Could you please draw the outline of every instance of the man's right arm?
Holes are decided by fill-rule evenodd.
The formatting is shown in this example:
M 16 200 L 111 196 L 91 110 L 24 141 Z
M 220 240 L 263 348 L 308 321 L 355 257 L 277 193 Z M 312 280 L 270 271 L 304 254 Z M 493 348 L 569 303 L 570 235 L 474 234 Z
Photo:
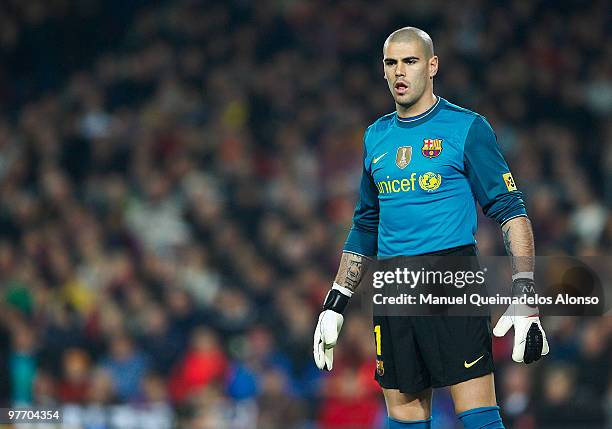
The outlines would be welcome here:
M 371 174 L 366 167 L 367 153 L 364 135 L 364 150 L 361 180 L 360 184 L 359 199 L 356 205 L 353 217 L 353 224 L 345 243 L 338 271 L 334 283 L 334 289 L 350 291 L 350 296 L 357 289 L 369 264 L 377 252 L 379 216 L 379 209 L 378 192 Z
M 344 247 L 338 272 L 333 285 L 326 297 L 323 306 L 315 331 L 313 352 L 315 361 L 319 369 L 331 370 L 333 365 L 333 350 L 343 323 L 343 313 L 351 297 L 361 282 L 371 260 L 376 255 L 377 249 L 379 216 L 378 193 L 371 176 L 364 165 L 367 154 L 364 143 L 364 162 L 360 190 L 360 194 L 353 218 L 353 225 L 349 233 Z
M 353 224 L 345 243 L 335 283 L 354 292 L 360 284 L 369 263 L 375 256 L 377 252 L 379 217 L 379 210 L 378 191 L 371 174 L 366 167 L 367 152 L 364 135 L 364 152 L 359 195 L 359 199 L 356 205 L 353 218 Z

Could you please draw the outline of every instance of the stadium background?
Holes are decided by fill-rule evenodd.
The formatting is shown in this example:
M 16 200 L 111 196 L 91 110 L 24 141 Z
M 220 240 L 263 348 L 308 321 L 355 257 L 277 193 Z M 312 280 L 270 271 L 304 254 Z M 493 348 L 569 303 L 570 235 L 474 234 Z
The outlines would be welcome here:
M 362 132 L 375 118 L 394 109 L 381 71 L 381 45 L 388 32 L 405 25 L 419 26 L 431 33 L 441 62 L 434 92 L 489 117 L 519 186 L 524 191 L 534 227 L 538 254 L 609 255 L 612 247 L 612 81 L 612 44 L 609 1 L 433 1 L 288 1 L 2 0 L 0 9 L 0 394 L 2 406 L 68 404 L 64 418 L 90 428 L 163 428 L 172 417 L 188 428 L 371 428 L 382 422 L 384 411 L 380 392 L 373 380 L 373 341 L 369 317 L 355 310 L 346 318 L 333 375 L 317 372 L 311 359 L 312 333 L 321 302 L 331 283 L 350 222 L 359 183 Z M 612 428 L 612 385 L 610 375 L 612 324 L 609 318 L 544 320 L 553 352 L 542 362 L 528 367 L 510 363 L 511 336 L 494 342 L 499 400 L 509 429 Z M 498 226 L 481 218 L 478 239 L 482 254 L 504 254 Z M 456 422 L 447 392 L 435 394 L 434 429 L 453 428 Z

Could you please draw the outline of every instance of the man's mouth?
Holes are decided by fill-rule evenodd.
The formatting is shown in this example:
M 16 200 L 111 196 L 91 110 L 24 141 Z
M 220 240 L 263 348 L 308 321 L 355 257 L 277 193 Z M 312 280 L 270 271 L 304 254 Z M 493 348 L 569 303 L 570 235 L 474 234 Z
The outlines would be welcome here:
M 405 82 L 401 81 L 399 81 L 395 83 L 394 88 L 397 94 L 401 95 L 405 94 L 408 90 L 409 89 L 409 85 Z

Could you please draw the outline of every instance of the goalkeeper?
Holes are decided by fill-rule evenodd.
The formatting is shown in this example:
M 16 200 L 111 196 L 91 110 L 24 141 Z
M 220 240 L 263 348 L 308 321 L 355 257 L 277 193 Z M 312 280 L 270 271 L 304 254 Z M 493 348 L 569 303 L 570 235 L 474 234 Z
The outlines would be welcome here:
M 333 350 L 343 323 L 343 312 L 372 259 L 377 257 L 447 255 L 477 256 L 474 236 L 477 226 L 476 202 L 480 204 L 485 214 L 500 224 L 506 249 L 513 262 L 512 291 L 513 295 L 534 294 L 534 239 L 522 196 L 497 145 L 495 133 L 483 116 L 455 105 L 433 94 L 433 80 L 438 70 L 438 57 L 434 55 L 433 44 L 428 34 L 411 26 L 392 32 L 383 45 L 384 76 L 395 102 L 396 111 L 380 118 L 367 129 L 364 136 L 363 170 L 358 201 L 335 281 L 325 300 L 314 334 L 314 359 L 320 369 L 333 370 Z M 495 395 L 490 321 L 488 317 L 449 317 L 445 316 L 413 317 L 374 316 L 377 369 L 375 377 L 383 389 L 390 429 L 425 429 L 431 427 L 432 388 L 449 386 L 457 415 L 466 429 L 504 429 Z M 513 361 L 529 364 L 548 353 L 548 344 L 540 322 L 537 308 L 510 306 L 495 326 L 493 335 L 503 336 L 514 327 Z

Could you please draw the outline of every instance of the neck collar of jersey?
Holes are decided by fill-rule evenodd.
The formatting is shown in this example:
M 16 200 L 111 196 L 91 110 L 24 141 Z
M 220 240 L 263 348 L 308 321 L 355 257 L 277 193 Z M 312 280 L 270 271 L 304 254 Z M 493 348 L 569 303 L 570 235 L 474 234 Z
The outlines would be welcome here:
M 426 111 L 418 115 L 410 117 L 404 118 L 400 117 L 396 111 L 395 115 L 395 121 L 398 126 L 403 127 L 412 127 L 428 120 L 435 115 L 441 103 L 442 97 L 436 96 L 437 99 L 433 106 L 432 106 Z

